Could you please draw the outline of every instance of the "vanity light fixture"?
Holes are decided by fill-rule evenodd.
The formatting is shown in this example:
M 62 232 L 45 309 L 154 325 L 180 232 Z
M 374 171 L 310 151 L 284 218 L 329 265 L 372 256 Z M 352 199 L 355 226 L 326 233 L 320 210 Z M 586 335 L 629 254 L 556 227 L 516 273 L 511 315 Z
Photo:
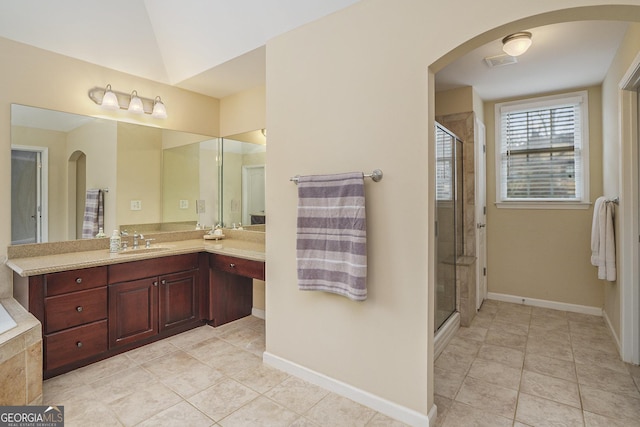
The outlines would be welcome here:
M 504 37 L 502 41 L 503 45 L 503 51 L 509 55 L 515 57 L 521 55 L 526 52 L 532 43 L 532 35 L 530 32 L 526 32 L 518 32 Z
M 120 108 L 116 94 L 111 90 L 111 86 L 109 83 L 106 88 L 100 105 L 104 108 L 110 110 L 116 110 Z
M 151 114 L 153 117 L 158 118 L 167 118 L 167 114 L 166 109 L 163 102 L 161 101 L 161 97 L 157 96 L 154 101 L 153 110 Z
M 88 95 L 91 100 L 105 109 L 112 110 L 116 110 L 121 109 L 129 111 L 135 114 L 148 114 L 155 118 L 167 118 L 167 112 L 164 104 L 159 96 L 154 99 L 146 98 L 138 96 L 137 91 L 133 90 L 130 94 L 122 92 L 112 91 L 110 83 L 105 88 L 95 87 L 89 90 Z
M 129 106 L 128 107 L 128 111 L 133 113 L 136 114 L 140 114 L 144 113 L 144 109 L 142 101 L 138 96 L 136 90 L 133 90 L 131 94 Z

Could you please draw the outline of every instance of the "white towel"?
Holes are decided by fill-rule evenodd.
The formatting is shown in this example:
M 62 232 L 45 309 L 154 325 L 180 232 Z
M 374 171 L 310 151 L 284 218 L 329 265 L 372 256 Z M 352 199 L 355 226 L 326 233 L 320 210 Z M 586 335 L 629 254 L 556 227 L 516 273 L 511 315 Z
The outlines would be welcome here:
M 611 202 L 607 202 L 604 197 L 599 197 L 594 204 L 594 213 L 592 225 L 591 247 L 592 251 L 591 260 L 592 265 L 598 267 L 598 278 L 602 280 L 612 281 L 616 281 L 616 263 L 615 240 L 614 225 L 615 205 Z
M 365 300 L 367 296 L 366 279 L 367 265 L 366 242 L 366 223 L 363 173 L 358 172 L 332 175 L 300 176 L 298 183 L 297 256 L 298 284 L 300 290 L 311 290 L 335 293 L 356 301 Z

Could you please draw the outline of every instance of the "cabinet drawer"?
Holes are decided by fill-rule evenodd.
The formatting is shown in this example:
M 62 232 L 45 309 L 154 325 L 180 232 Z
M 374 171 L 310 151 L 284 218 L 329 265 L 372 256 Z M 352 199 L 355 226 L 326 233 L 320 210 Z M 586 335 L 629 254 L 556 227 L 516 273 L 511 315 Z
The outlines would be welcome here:
M 63 329 L 107 318 L 107 287 L 98 288 L 45 298 L 45 333 L 51 333 Z
M 97 322 L 77 327 L 60 332 L 45 336 L 45 350 L 46 348 L 45 367 L 46 370 L 51 370 L 67 364 L 91 357 L 107 350 L 107 320 Z
M 98 267 L 54 273 L 45 275 L 46 292 L 46 296 L 58 295 L 63 293 L 72 292 L 103 286 L 107 285 L 107 266 Z
M 217 269 L 230 273 L 262 280 L 264 280 L 265 275 L 264 262 L 257 261 L 215 254 L 211 256 L 210 266 Z
M 195 269 L 199 268 L 197 252 L 191 254 L 177 255 L 145 260 L 128 262 L 109 266 L 109 284 L 131 281 L 166 274 Z

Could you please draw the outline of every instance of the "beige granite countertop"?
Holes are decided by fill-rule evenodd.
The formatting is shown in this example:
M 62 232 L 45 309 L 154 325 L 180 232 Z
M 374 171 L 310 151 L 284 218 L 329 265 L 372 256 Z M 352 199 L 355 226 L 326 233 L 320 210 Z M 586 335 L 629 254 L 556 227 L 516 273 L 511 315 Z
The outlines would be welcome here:
M 265 262 L 265 246 L 263 242 L 259 242 L 236 239 L 207 240 L 197 239 L 170 241 L 163 242 L 151 245 L 151 250 L 147 250 L 144 246 L 138 249 L 131 249 L 118 253 L 110 253 L 108 249 L 102 249 L 17 258 L 11 258 L 6 261 L 6 265 L 19 275 L 25 277 L 62 271 L 129 262 L 134 261 L 189 253 L 202 252 L 214 253 Z

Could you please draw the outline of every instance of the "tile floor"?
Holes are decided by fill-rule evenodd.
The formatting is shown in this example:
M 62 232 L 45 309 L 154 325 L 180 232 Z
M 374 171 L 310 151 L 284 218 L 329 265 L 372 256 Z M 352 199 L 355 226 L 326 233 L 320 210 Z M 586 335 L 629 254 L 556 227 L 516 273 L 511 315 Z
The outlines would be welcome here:
M 640 426 L 640 367 L 622 363 L 612 337 L 601 317 L 486 300 L 470 327 L 460 329 L 435 362 L 435 401 L 438 407 L 437 426 L 446 427 L 475 426 L 593 426 Z
M 261 356 L 264 349 L 264 321 L 250 316 L 217 328 L 204 326 L 85 367 L 45 381 L 43 387 L 43 403 L 64 405 L 66 427 L 115 426 L 186 426 L 190 427 L 209 426 L 372 426 L 402 426 L 404 425 L 355 402 L 332 393 L 263 364 Z

